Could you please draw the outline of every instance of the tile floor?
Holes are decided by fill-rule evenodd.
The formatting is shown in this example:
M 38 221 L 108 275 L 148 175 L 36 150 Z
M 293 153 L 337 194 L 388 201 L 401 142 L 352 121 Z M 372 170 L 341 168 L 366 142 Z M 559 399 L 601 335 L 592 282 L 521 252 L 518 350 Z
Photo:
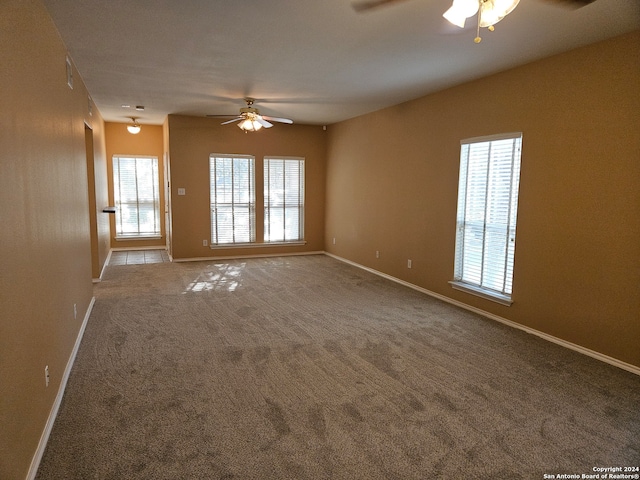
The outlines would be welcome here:
M 155 250 L 142 250 L 120 251 L 112 251 L 109 263 L 109 266 L 118 265 L 148 264 L 157 263 L 170 262 L 169 257 L 166 250 L 162 249 Z

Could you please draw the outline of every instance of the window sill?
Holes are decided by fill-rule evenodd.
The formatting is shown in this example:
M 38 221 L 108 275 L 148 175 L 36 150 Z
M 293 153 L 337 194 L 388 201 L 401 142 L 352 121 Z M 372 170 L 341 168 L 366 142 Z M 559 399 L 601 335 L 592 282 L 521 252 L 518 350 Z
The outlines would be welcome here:
M 162 235 L 151 235 L 149 236 L 116 236 L 115 239 L 117 241 L 127 241 L 134 240 L 132 241 L 143 240 L 157 240 L 162 239 Z
M 210 249 L 214 250 L 219 249 L 230 249 L 245 248 L 268 247 L 295 246 L 306 245 L 307 241 L 293 241 L 291 242 L 275 242 L 253 243 L 239 243 L 235 244 L 231 243 L 227 244 L 210 245 Z
M 452 288 L 489 300 L 507 306 L 511 306 L 513 302 L 509 296 L 464 283 L 459 281 L 450 281 Z

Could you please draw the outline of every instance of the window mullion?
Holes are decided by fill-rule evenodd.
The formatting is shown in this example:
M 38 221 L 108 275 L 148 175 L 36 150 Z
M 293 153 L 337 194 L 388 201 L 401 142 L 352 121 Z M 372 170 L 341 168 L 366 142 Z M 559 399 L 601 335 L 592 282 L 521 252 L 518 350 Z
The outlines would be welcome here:
M 232 159 L 231 164 L 231 225 L 231 229 L 232 239 L 233 243 L 236 243 L 235 207 L 235 173 L 236 159 Z
M 462 224 L 457 226 L 461 231 L 460 254 L 460 265 L 458 274 L 461 280 L 464 272 L 465 244 L 465 240 L 467 232 L 468 204 L 468 193 L 470 177 L 469 172 L 469 168 L 471 149 L 468 145 L 466 149 L 465 174 L 465 187 L 464 194 L 461 198 L 463 205 L 461 209 L 463 213 Z
M 287 191 L 287 167 L 288 163 L 282 160 L 282 175 L 283 173 L 282 184 L 283 195 L 282 210 L 283 228 L 282 237 L 285 242 L 287 239 L 287 230 L 286 226 L 287 224 L 287 204 L 288 200 Z
M 122 214 L 121 210 L 122 198 L 121 175 L 120 160 L 117 156 L 114 160 L 114 164 L 117 163 L 118 165 L 118 177 L 117 182 L 118 194 L 116 202 L 117 202 L 116 206 L 118 207 L 118 211 L 117 218 L 119 225 L 119 229 L 117 224 L 116 227 L 116 235 L 118 231 L 122 231 Z M 115 184 L 114 187 L 115 190 Z M 115 192 L 114 195 L 115 197 Z
M 219 231 L 217 215 L 218 213 L 218 191 L 217 180 L 218 160 L 214 158 L 213 164 L 214 174 L 213 178 L 214 190 L 214 199 L 213 212 L 215 215 L 216 220 L 214 223 L 215 243 L 218 244 L 219 242 Z
M 507 279 L 507 274 L 509 262 L 509 248 L 511 225 L 511 213 L 512 203 L 513 187 L 514 165 L 516 142 L 515 139 L 512 143 L 511 156 L 511 161 L 509 185 L 509 201 L 507 209 L 507 222 L 505 236 L 506 234 L 505 243 L 505 249 L 503 274 L 502 291 L 506 291 Z
M 255 242 L 256 238 L 255 239 L 256 234 L 255 207 L 256 200 L 255 191 L 255 162 L 250 160 L 249 165 L 249 207 L 248 205 L 249 213 L 249 228 L 250 232 L 249 241 Z
M 299 162 L 298 175 L 298 184 L 300 187 L 298 190 L 298 206 L 297 204 L 299 222 L 298 227 L 298 238 L 301 239 L 303 235 L 304 221 L 304 212 L 302 207 L 304 196 L 304 181 L 303 183 L 304 175 L 304 164 L 301 162 Z
M 159 230 L 160 217 L 160 211 L 155 209 L 155 202 L 157 201 L 159 206 L 160 199 L 159 198 L 159 184 L 158 186 L 155 181 L 152 185 L 153 197 L 154 207 L 153 205 L 154 227 L 154 231 Z M 157 165 L 152 162 L 152 173 L 157 179 L 158 173 Z
M 139 198 L 138 171 L 138 167 L 139 163 L 137 157 L 134 161 L 135 181 L 136 200 L 135 200 L 137 212 L 136 221 L 137 219 L 137 231 L 140 232 L 140 207 Z
M 481 257 L 480 286 L 484 286 L 485 268 L 486 267 L 485 260 L 485 255 L 487 239 L 487 219 L 489 207 L 489 196 L 492 192 L 490 179 L 490 175 L 492 167 L 492 163 L 491 159 L 493 144 L 489 142 L 489 148 L 487 154 L 487 171 L 485 179 L 486 190 L 485 193 L 484 212 L 483 221 L 483 235 Z
M 266 192 L 264 203 L 265 203 L 265 234 L 266 238 L 270 240 L 271 238 L 270 218 L 271 212 L 271 164 L 269 159 L 264 159 L 264 173 L 266 184 L 265 188 Z

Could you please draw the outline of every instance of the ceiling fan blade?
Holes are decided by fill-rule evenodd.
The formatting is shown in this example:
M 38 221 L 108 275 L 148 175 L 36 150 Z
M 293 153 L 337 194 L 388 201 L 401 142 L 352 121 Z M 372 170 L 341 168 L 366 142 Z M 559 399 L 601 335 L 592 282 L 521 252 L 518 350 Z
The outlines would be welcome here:
M 262 115 L 264 116 L 261 117 L 267 120 L 272 121 L 289 124 L 293 124 L 293 121 L 290 119 L 282 118 L 278 117 L 274 117 Z
M 356 12 L 360 12 L 372 9 L 388 4 L 395 3 L 399 1 L 405 1 L 403 0 L 356 0 L 352 2 L 352 7 Z
M 564 6 L 572 8 L 580 8 L 585 6 L 595 1 L 596 0 L 544 0 L 548 3 L 552 3 L 557 5 Z
M 206 117 L 209 118 L 234 118 L 238 116 L 237 114 L 227 115 L 221 115 L 207 114 Z
M 232 123 L 243 119 L 244 118 L 240 116 L 235 118 L 234 118 L 225 122 L 222 122 L 221 125 L 224 125 Z
M 266 128 L 271 128 L 273 125 L 269 122 L 264 119 L 265 118 L 261 116 L 257 116 L 256 119 L 256 121 Z

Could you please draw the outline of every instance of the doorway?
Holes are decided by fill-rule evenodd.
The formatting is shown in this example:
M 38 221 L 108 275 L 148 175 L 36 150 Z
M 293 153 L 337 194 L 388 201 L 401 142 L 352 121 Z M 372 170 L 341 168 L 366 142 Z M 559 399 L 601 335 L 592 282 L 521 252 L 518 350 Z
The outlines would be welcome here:
M 85 139 L 86 157 L 87 177 L 88 193 L 89 215 L 90 232 L 91 254 L 92 276 L 94 282 L 99 281 L 101 271 L 99 249 L 98 223 L 97 212 L 96 188 L 95 171 L 94 144 L 93 139 L 93 131 L 91 127 L 85 123 Z

